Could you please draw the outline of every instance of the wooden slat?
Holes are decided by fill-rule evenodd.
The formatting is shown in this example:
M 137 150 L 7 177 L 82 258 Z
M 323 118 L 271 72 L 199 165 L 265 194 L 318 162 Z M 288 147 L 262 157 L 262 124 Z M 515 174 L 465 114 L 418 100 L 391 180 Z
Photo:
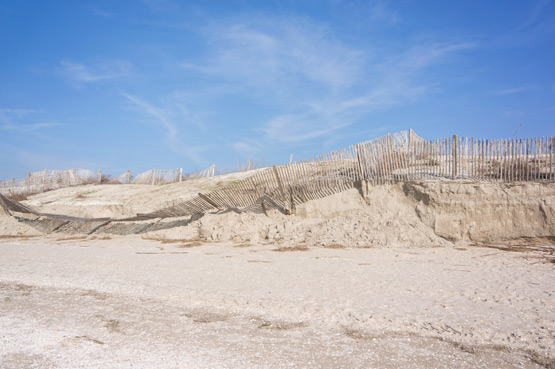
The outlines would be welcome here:
M 550 136 L 547 138 L 546 147 L 549 158 L 549 169 L 548 174 L 549 172 L 548 180 L 553 181 L 555 173 L 555 167 L 554 169 L 555 161 L 555 136 Z
M 209 204 L 213 206 L 215 208 L 220 208 L 220 205 L 218 204 L 207 196 L 199 192 L 198 195 L 198 196 Z

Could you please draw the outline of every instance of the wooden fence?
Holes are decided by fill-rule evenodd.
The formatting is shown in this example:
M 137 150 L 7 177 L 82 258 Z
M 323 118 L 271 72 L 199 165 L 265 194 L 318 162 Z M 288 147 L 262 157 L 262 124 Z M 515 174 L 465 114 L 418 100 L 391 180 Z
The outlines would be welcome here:
M 114 178 L 110 179 L 109 176 L 104 176 L 102 170 L 94 171 L 83 169 L 57 170 L 45 170 L 38 172 L 29 172 L 26 178 L 17 180 L 15 179 L 0 181 L 0 194 L 10 196 L 19 195 L 26 196 L 55 189 L 96 183 L 123 184 L 147 184 L 158 185 L 183 181 L 192 179 L 210 177 L 214 176 L 215 172 L 215 165 L 213 165 L 203 171 L 192 173 L 183 173 L 182 168 L 171 170 L 152 170 L 138 174 L 133 180 L 129 170 Z
M 189 200 L 168 208 L 124 220 L 130 220 L 184 216 L 204 213 L 209 210 L 234 208 L 265 212 L 272 208 L 288 213 L 293 212 L 296 205 L 307 201 L 322 198 L 358 186 L 364 189 L 368 186 L 402 181 L 423 180 L 443 180 L 509 182 L 555 182 L 555 136 L 529 139 L 495 140 L 479 139 L 454 136 L 448 138 L 425 141 L 410 130 L 385 136 L 299 162 L 257 170 L 247 178 L 229 183 L 211 192 L 201 193 Z
M 153 213 L 143 214 L 140 218 L 170 217 L 203 213 L 215 209 L 242 208 L 260 208 L 264 211 L 270 208 L 277 208 L 286 213 L 292 212 L 297 204 L 331 195 L 359 185 L 365 186 L 412 180 L 443 180 L 509 182 L 523 181 L 534 182 L 555 182 L 555 137 L 549 137 L 529 139 L 497 140 L 479 139 L 454 136 L 448 138 L 425 141 L 411 131 L 407 131 L 358 144 L 303 161 L 259 170 L 248 178 L 228 184 L 221 188 L 208 193 L 199 193 L 197 197 L 183 203 Z

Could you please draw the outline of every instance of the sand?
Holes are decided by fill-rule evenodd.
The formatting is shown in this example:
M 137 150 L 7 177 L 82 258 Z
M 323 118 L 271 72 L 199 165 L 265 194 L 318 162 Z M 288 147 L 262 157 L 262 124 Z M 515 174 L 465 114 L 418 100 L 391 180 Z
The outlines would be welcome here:
M 78 227 L 63 227 L 49 235 L 2 212 L 0 217 L 0 368 L 64 367 L 259 368 L 313 367 L 318 368 L 406 367 L 483 368 L 555 368 L 555 302 L 553 284 L 555 280 L 555 185 L 440 182 L 411 182 L 351 190 L 298 205 L 291 216 L 272 209 L 266 213 L 229 209 L 193 218 L 153 219 L 132 228 L 124 222 L 115 222 L 84 235 Z M 93 185 L 58 190 L 32 196 L 22 203 L 42 212 L 87 217 L 126 217 L 167 207 L 235 179 L 232 175 L 161 186 Z
M 228 209 L 222 212 L 212 211 L 201 216 L 150 220 L 138 222 L 101 222 L 82 227 L 76 223 L 61 227 L 47 223 L 32 223 L 39 231 L 72 234 L 116 235 L 141 234 L 157 238 L 244 242 L 272 241 L 277 244 L 287 245 L 367 247 L 446 247 L 463 244 L 492 244 L 527 238 L 555 238 L 555 184 L 510 184 L 443 182 L 409 182 L 399 184 L 371 186 L 367 192 L 356 188 L 318 200 L 296 205 L 295 213 L 287 216 L 274 209 L 266 213 Z M 201 183 L 192 181 L 163 186 L 134 186 L 120 185 L 86 186 L 59 190 L 33 196 L 22 203 L 39 211 L 73 216 L 122 218 L 163 208 L 195 195 L 201 187 L 211 188 L 225 184 L 227 179 L 203 179 Z M 3 234 L 24 234 L 30 231 L 27 225 L 21 226 L 0 217 Z
M 20 238 L 0 240 L 0 368 L 58 367 L 88 368 L 92 367 L 231 368 L 284 368 L 288 367 L 341 368 L 366 367 L 532 368 L 553 367 L 555 355 L 554 265 L 539 252 L 508 252 L 490 248 L 387 248 L 364 249 L 312 248 L 306 251 L 284 251 L 274 245 L 167 243 L 128 238 L 106 240 Z

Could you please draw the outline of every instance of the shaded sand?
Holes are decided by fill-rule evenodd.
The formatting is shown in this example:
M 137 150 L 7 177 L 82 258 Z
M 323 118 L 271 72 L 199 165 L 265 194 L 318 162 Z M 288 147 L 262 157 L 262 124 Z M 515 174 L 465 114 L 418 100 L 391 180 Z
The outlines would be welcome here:
M 545 252 L 508 252 L 493 248 L 404 248 L 372 249 L 299 247 L 292 252 L 272 244 L 243 244 L 220 243 L 179 247 L 194 243 L 165 243 L 134 238 L 104 240 L 60 237 L 56 239 L 0 238 L 0 368 L 56 367 L 87 367 L 236 368 L 285 368 L 289 367 L 336 368 L 372 367 L 525 368 L 553 367 L 555 355 L 554 265 Z M 542 250 L 551 246 L 536 244 Z

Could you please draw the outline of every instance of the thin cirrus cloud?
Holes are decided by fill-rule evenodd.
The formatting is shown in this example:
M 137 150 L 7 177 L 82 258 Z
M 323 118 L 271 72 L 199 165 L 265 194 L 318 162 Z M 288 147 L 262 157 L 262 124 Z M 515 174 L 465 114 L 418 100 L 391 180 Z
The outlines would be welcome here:
M 209 50 L 207 60 L 198 65 L 187 63 L 182 64 L 183 67 L 220 78 L 228 82 L 239 82 L 247 88 L 258 87 L 266 87 L 270 84 L 281 89 L 299 88 L 299 84 L 308 82 L 321 86 L 336 88 L 351 84 L 358 77 L 363 63 L 361 51 L 351 48 L 327 34 L 324 28 L 308 21 L 299 19 L 287 20 L 266 19 L 254 22 L 238 21 L 225 25 L 219 25 L 207 28 L 204 33 Z
M 0 109 L 0 130 L 24 133 L 32 133 L 38 130 L 47 128 L 63 126 L 63 124 L 54 122 L 38 122 L 28 123 L 38 119 L 36 117 L 37 113 L 35 110 L 27 109 Z
M 19 118 L 32 113 L 35 113 L 35 110 L 29 109 L 0 108 L 0 122 L 9 122 L 16 118 Z
M 419 45 L 410 45 L 393 52 L 370 47 L 364 48 L 351 46 L 323 25 L 303 18 L 258 18 L 253 22 L 252 17 L 235 19 L 206 28 L 204 34 L 208 51 L 203 62 L 181 64 L 189 72 L 202 74 L 211 77 L 220 88 L 211 88 L 221 94 L 229 93 L 249 95 L 253 99 L 264 99 L 264 103 L 271 101 L 282 112 L 256 125 L 252 131 L 261 134 L 266 141 L 296 142 L 307 141 L 334 134 L 356 121 L 373 109 L 387 108 L 413 100 L 427 93 L 427 86 L 414 82 L 415 77 L 426 68 L 466 50 L 476 48 L 475 44 L 468 42 L 423 43 Z M 236 151 L 247 152 L 258 150 L 256 146 L 247 147 L 248 142 L 240 140 L 231 145 Z
M 511 95 L 526 92 L 533 91 L 537 89 L 537 85 L 525 85 L 527 86 L 523 86 L 512 88 L 500 90 L 495 92 L 496 95 L 502 95 L 500 96 L 507 95 Z
M 188 128 L 194 127 L 203 129 L 202 123 L 197 116 L 192 115 L 183 105 L 175 103 L 171 103 L 164 107 L 159 107 L 145 100 L 133 95 L 122 93 L 122 95 L 141 116 L 145 117 L 146 122 L 154 125 L 159 128 L 165 136 L 168 147 L 173 151 L 189 159 L 195 163 L 201 165 L 205 165 L 206 161 L 202 154 L 205 151 L 210 148 L 205 145 L 201 145 L 187 144 L 179 139 L 179 127 L 175 122 L 176 118 L 187 123 Z
M 229 146 L 236 152 L 246 157 L 252 157 L 259 153 L 263 149 L 263 145 L 259 142 L 254 140 L 248 139 L 245 139 L 233 142 Z
M 126 77 L 131 75 L 132 67 L 130 63 L 123 61 L 115 61 L 99 65 L 94 67 L 66 60 L 62 60 L 60 63 L 62 68 L 62 74 L 66 76 L 71 82 L 82 84 L 92 83 L 109 80 L 117 78 Z
M 475 44 L 467 43 L 420 45 L 383 60 L 378 57 L 365 65 L 365 72 L 360 79 L 339 93 L 331 94 L 326 98 L 306 105 L 311 108 L 303 114 L 294 116 L 285 115 L 267 122 L 265 131 L 269 139 L 285 141 L 303 141 L 329 135 L 341 129 L 350 125 L 369 112 L 376 109 L 387 109 L 413 100 L 427 93 L 427 86 L 414 81 L 423 70 L 441 61 L 457 52 L 474 48 Z M 291 134 L 282 135 L 283 130 Z
M 550 4 L 550 0 L 540 0 L 536 2 L 536 3 L 525 17 L 523 21 L 516 27 L 516 31 L 522 31 L 540 29 L 545 28 L 547 19 L 544 18 L 544 14 L 546 13 L 546 9 Z M 554 29 L 553 25 L 551 25 L 550 29 Z
M 318 118 L 326 118 L 311 105 L 317 105 L 323 100 L 329 100 L 331 95 L 343 96 L 363 75 L 365 56 L 363 51 L 349 46 L 330 34 L 325 27 L 303 19 L 275 19 L 265 18 L 253 22 L 242 19 L 215 26 L 204 30 L 208 48 L 206 60 L 197 64 L 185 63 L 181 65 L 188 70 L 213 77 L 220 86 L 211 90 L 220 94 L 231 93 L 243 93 L 255 99 L 262 98 L 277 105 L 284 113 L 272 118 L 261 128 L 255 129 L 258 133 L 262 132 L 266 138 L 295 142 L 311 139 L 338 129 L 345 124 L 328 119 L 323 122 Z M 242 140 L 230 145 L 238 152 L 251 153 L 261 147 Z M 325 127 L 315 131 L 311 127 L 316 124 Z
M 122 95 L 130 102 L 132 103 L 136 110 L 137 110 L 142 114 L 150 118 L 149 121 L 153 121 L 155 124 L 163 129 L 168 139 L 169 143 L 175 142 L 176 136 L 178 131 L 176 126 L 173 122 L 168 111 L 164 109 L 157 107 L 150 103 L 135 96 L 123 93 Z
M 40 129 L 47 128 L 63 126 L 64 125 L 60 123 L 47 122 L 43 123 L 23 124 L 4 124 L 0 125 L 0 129 L 5 130 L 13 131 L 17 131 L 23 133 L 30 133 Z

